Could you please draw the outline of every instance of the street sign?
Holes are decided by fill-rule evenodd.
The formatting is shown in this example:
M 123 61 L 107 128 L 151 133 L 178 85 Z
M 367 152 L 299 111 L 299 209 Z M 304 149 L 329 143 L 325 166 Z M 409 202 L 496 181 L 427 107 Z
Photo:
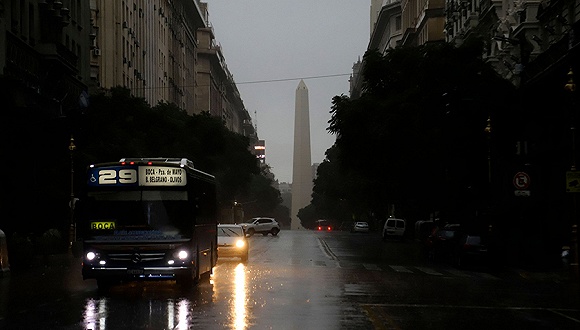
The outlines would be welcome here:
M 566 192 L 571 192 L 573 193 L 580 192 L 580 171 L 567 171 L 566 174 Z
M 515 190 L 514 192 L 515 196 L 520 197 L 527 197 L 531 196 L 531 192 L 528 190 Z
M 517 172 L 514 176 L 513 181 L 514 187 L 519 190 L 526 190 L 529 188 L 531 181 L 530 177 L 527 173 L 523 172 Z

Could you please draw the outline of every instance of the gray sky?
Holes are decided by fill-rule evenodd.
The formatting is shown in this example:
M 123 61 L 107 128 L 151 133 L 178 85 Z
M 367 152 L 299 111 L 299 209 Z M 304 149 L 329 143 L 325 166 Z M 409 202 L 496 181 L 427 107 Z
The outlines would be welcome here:
M 363 56 L 369 41 L 370 0 L 204 0 L 208 3 L 209 19 L 214 29 L 216 42 L 221 45 L 228 69 L 233 76 L 245 106 L 257 128 L 259 138 L 266 141 L 266 161 L 271 167 L 276 179 L 282 182 L 292 182 L 293 145 L 295 93 L 301 77 L 305 80 L 309 93 L 310 126 L 312 163 L 321 163 L 324 159 L 326 150 L 334 143 L 335 137 L 327 132 L 333 95 L 349 94 L 349 75 L 330 77 L 321 77 L 352 73 L 352 64 Z M 311 79 L 307 77 L 320 77 Z

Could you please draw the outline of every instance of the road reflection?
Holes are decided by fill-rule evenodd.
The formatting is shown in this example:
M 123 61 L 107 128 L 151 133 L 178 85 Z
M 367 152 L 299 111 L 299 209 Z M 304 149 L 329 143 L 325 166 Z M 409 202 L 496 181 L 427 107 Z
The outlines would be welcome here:
M 103 298 L 101 299 L 88 299 L 85 305 L 84 316 L 84 329 L 105 330 L 106 328 L 106 323 L 107 307 L 107 298 Z
M 191 305 L 190 301 L 186 299 L 181 299 L 176 303 L 172 300 L 168 301 L 167 312 L 168 310 L 168 329 L 189 329 L 189 318 Z M 173 314 L 177 311 L 177 315 Z M 175 321 L 177 321 L 177 325 L 175 325 Z
M 200 326 L 204 327 L 209 326 L 238 330 L 249 329 L 247 266 L 240 262 L 227 261 L 215 267 L 209 281 L 198 285 L 190 290 L 183 290 L 173 282 L 140 282 L 121 284 L 112 288 L 104 295 L 86 298 L 82 318 L 83 329 L 103 330 L 124 325 L 130 325 L 132 321 L 146 328 L 177 329 L 189 329 Z M 207 315 L 214 315 L 210 320 Z M 226 316 L 220 319 L 219 315 Z
M 248 325 L 247 300 L 248 300 L 246 269 L 246 265 L 240 262 L 232 269 L 233 263 L 223 263 L 214 269 L 213 279 L 215 286 L 214 301 L 218 302 L 223 299 L 226 300 L 229 308 L 228 319 L 230 328 L 236 330 L 246 329 Z
M 247 299 L 246 294 L 246 286 L 245 265 L 241 263 L 236 266 L 235 271 L 235 297 L 233 306 L 234 324 L 234 329 L 238 330 L 241 329 L 245 329 L 247 326 L 246 313 L 246 303 Z

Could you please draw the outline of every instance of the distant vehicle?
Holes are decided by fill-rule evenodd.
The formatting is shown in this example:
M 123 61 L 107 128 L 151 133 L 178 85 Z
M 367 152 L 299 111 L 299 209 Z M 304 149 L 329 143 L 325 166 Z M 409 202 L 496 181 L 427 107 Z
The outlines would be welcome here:
M 270 234 L 273 236 L 277 236 L 280 231 L 280 226 L 278 222 L 274 218 L 264 217 L 257 217 L 250 220 L 250 222 L 246 222 L 241 224 L 245 230 L 248 236 L 252 236 L 256 233 L 260 233 L 264 236 Z
M 358 232 L 363 233 L 368 233 L 370 229 L 369 226 L 368 222 L 355 222 L 353 227 L 351 231 L 354 233 Z
M 462 267 L 466 265 L 475 263 L 480 264 L 485 264 L 489 261 L 488 258 L 488 248 L 483 242 L 481 236 L 477 235 L 464 234 L 460 234 L 458 239 L 454 256 L 454 262 L 456 267 Z
M 406 222 L 404 219 L 400 219 L 391 217 L 389 217 L 385 223 L 382 234 L 383 239 L 386 239 L 390 237 L 399 238 L 403 238 L 406 228 Z
M 211 175 L 195 169 L 191 161 L 184 158 L 136 158 L 107 163 L 89 165 L 86 175 L 86 193 L 77 203 L 78 231 L 83 243 L 83 260 L 82 273 L 83 279 L 96 279 L 99 289 L 104 289 L 119 281 L 142 280 L 174 280 L 186 286 L 196 283 L 203 277 L 208 277 L 217 260 L 216 212 L 217 208 L 215 178 Z
M 442 227 L 436 227 L 426 241 L 426 246 L 429 259 L 436 261 L 441 260 L 441 261 L 445 260 L 449 261 L 452 257 L 457 245 L 457 242 L 460 237 L 461 231 L 461 226 L 458 224 L 448 224 Z
M 420 220 L 415 222 L 415 239 L 424 244 L 425 242 L 436 226 L 436 225 L 435 221 L 431 220 Z
M 243 263 L 248 260 L 249 250 L 249 243 L 246 237 L 246 234 L 242 226 L 238 224 L 218 224 L 217 229 L 218 257 L 239 257 Z
M 334 227 L 331 222 L 330 222 L 326 220 L 316 220 L 315 223 L 314 229 L 318 231 L 331 231 L 335 228 Z

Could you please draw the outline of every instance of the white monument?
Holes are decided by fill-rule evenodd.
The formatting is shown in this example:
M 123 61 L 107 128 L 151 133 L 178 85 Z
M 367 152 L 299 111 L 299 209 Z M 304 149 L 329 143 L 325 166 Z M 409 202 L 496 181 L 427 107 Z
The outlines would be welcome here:
M 299 210 L 310 204 L 313 185 L 313 180 L 311 166 L 311 151 L 310 136 L 309 109 L 308 90 L 303 80 L 301 80 L 296 90 L 295 103 L 294 147 L 293 160 L 292 189 L 291 224 L 291 229 L 302 229 L 299 219 L 297 215 Z

